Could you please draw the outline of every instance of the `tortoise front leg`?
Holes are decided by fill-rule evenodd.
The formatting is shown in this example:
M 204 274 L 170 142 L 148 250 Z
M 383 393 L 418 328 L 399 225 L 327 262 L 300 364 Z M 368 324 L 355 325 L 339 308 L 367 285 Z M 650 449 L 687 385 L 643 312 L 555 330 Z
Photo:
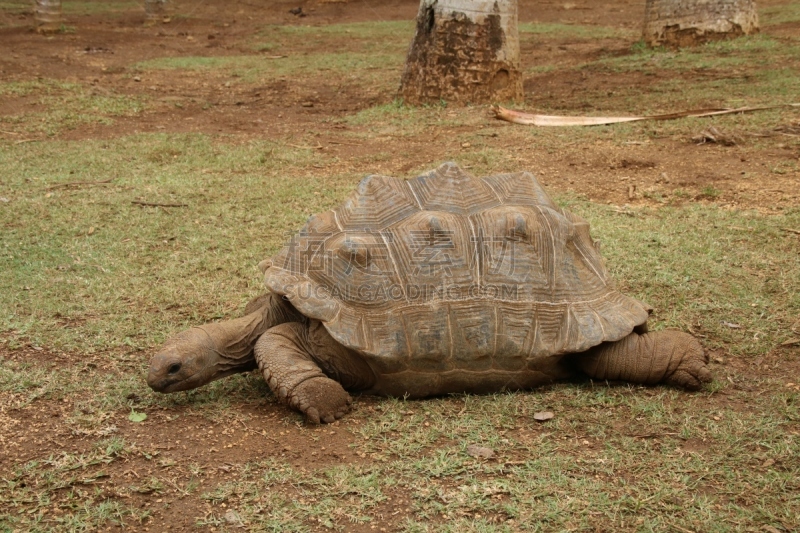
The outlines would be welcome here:
M 289 322 L 271 328 L 260 337 L 255 346 L 255 355 L 259 368 L 273 393 L 282 401 L 304 414 L 309 421 L 317 424 L 333 422 L 349 411 L 352 400 L 340 383 L 326 376 L 312 355 L 312 347 L 308 340 L 308 326 L 297 322 Z
M 661 331 L 640 335 L 634 332 L 619 341 L 602 344 L 576 356 L 576 361 L 580 369 L 589 376 L 596 379 L 625 381 L 650 385 L 661 383 L 697 391 L 703 384 L 712 381 L 712 376 L 707 367 L 708 358 L 699 342 L 689 334 L 675 331 Z

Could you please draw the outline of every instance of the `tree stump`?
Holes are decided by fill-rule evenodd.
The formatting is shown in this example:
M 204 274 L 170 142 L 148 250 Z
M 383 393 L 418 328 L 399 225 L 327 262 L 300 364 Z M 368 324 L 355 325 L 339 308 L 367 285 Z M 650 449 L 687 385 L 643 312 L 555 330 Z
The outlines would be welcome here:
M 437 103 L 443 101 L 459 104 L 520 100 L 523 96 L 517 21 L 517 2 L 513 0 L 422 0 L 416 21 L 416 32 L 409 51 L 399 93 L 407 104 Z
M 756 33 L 758 29 L 758 17 L 754 0 L 647 0 L 643 36 L 644 41 L 650 46 L 663 46 L 676 47 L 689 46 L 706 42 Z
M 145 24 L 152 25 L 162 20 L 166 12 L 165 7 L 165 0 L 145 0 Z
M 35 0 L 34 5 L 34 16 L 37 32 L 45 34 L 58 32 L 63 24 L 61 0 Z

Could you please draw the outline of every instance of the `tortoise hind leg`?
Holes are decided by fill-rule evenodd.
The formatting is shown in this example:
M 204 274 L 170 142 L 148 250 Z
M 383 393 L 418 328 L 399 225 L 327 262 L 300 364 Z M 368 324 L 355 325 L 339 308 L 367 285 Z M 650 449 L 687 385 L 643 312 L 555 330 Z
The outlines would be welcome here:
M 288 322 L 271 328 L 260 337 L 255 346 L 255 355 L 259 368 L 273 393 L 282 401 L 304 414 L 309 421 L 317 424 L 321 422 L 330 423 L 341 417 L 349 411 L 352 400 L 341 384 L 325 375 L 312 354 L 314 348 L 308 337 L 308 326 L 297 322 Z
M 604 343 L 581 354 L 577 354 L 576 361 L 580 369 L 593 379 L 618 380 L 651 385 L 662 383 L 691 390 L 697 390 L 713 379 L 707 367 L 708 357 L 697 340 L 687 333 L 672 331 L 662 331 L 640 335 L 633 333 L 616 342 Z

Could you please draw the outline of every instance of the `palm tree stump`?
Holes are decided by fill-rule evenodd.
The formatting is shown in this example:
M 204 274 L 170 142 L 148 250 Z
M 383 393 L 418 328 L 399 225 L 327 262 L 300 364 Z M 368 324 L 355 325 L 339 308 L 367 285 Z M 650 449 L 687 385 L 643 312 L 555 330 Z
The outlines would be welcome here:
M 145 0 L 145 24 L 152 25 L 162 20 L 166 12 L 165 5 L 165 0 Z
M 34 16 L 37 32 L 45 34 L 58 32 L 61 28 L 63 23 L 62 16 L 62 11 L 61 0 L 34 0 Z
M 644 41 L 651 46 L 660 46 L 679 47 L 756 33 L 758 29 L 758 18 L 754 0 L 647 0 L 643 36 Z
M 399 93 L 407 104 L 435 103 L 445 101 L 459 104 L 519 100 L 523 96 L 517 21 L 517 2 L 513 0 L 422 0 L 416 21 L 416 32 L 409 51 Z

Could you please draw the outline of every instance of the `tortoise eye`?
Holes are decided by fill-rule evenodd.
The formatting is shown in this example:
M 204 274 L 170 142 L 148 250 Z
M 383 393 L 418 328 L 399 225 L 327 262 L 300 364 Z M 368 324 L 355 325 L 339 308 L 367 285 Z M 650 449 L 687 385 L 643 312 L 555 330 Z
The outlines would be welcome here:
M 178 372 L 181 368 L 181 364 L 179 363 L 175 363 L 171 365 L 170 365 L 168 369 L 168 373 L 170 374 L 174 374 Z

